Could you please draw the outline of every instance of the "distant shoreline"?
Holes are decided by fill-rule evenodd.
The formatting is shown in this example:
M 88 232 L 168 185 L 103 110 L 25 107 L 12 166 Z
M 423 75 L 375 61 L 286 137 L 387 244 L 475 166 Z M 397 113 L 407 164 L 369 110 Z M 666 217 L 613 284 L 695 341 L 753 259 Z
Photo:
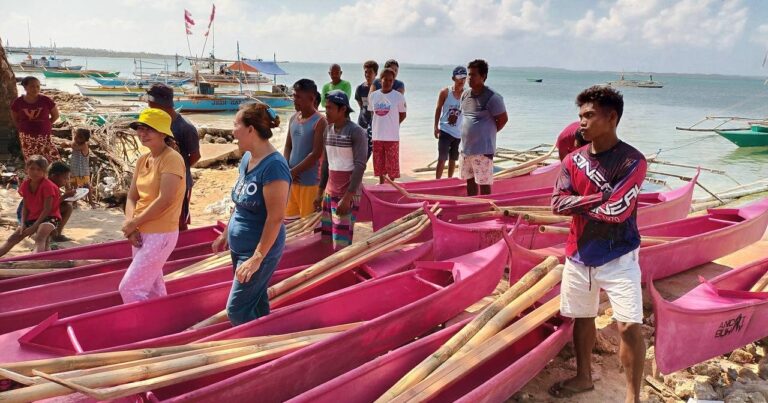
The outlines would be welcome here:
M 174 58 L 176 55 L 171 55 L 155 53 L 122 51 L 116 51 L 104 49 L 83 48 L 75 47 L 57 47 L 55 50 L 57 55 L 62 56 L 97 57 L 126 58 L 142 58 L 163 59 Z M 37 55 L 48 56 L 53 49 L 46 47 L 32 47 L 32 55 Z M 5 48 L 8 53 L 27 53 L 28 48 L 24 47 L 16 47 L 10 46 Z M 185 57 L 180 54 L 179 57 Z

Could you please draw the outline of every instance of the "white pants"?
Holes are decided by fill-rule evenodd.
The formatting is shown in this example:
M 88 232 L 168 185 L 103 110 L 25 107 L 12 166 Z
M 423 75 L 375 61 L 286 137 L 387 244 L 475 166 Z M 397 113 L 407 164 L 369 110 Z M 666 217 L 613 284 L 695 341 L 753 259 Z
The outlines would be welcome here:
M 638 248 L 601 266 L 596 267 L 588 266 L 566 259 L 561 285 L 561 314 L 566 317 L 577 318 L 592 318 L 597 316 L 599 305 L 599 289 L 605 290 L 613 309 L 613 319 L 626 323 L 642 323 L 643 315 L 642 304 L 641 271 L 639 265 Z
M 161 233 L 141 234 L 142 240 L 142 247 L 138 248 L 133 247 L 133 259 L 124 276 L 119 286 L 119 291 L 124 303 L 140 301 L 167 295 L 163 277 L 163 268 L 168 258 L 175 248 L 178 236 L 178 231 L 173 232 Z

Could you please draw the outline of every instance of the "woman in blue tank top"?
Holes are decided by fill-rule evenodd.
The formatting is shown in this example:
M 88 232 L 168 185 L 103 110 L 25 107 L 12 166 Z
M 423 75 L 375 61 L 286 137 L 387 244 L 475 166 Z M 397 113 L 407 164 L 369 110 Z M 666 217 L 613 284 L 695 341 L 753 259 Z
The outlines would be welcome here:
M 226 230 L 213 244 L 214 253 L 229 245 L 235 274 L 227 305 L 227 311 L 230 322 L 235 326 L 269 314 L 269 305 L 267 291 L 268 283 L 280 260 L 285 243 L 284 215 L 291 179 L 290 171 L 286 159 L 268 142 L 272 135 L 271 129 L 279 126 L 280 121 L 274 111 L 264 104 L 248 104 L 241 107 L 235 118 L 233 134 L 238 141 L 238 147 L 244 154 L 239 167 L 239 176 L 231 194 L 235 207 Z

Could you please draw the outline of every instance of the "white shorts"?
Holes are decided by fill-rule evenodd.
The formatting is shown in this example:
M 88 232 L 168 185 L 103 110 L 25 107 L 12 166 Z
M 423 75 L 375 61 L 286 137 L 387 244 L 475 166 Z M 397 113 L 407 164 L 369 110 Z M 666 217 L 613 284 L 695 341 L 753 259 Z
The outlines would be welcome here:
M 493 160 L 494 159 L 482 154 L 476 155 L 466 155 L 462 154 L 460 162 L 460 171 L 461 179 L 475 179 L 475 183 L 479 185 L 492 185 L 493 181 Z
M 599 289 L 605 290 L 613 309 L 613 319 L 626 323 L 642 323 L 643 315 L 642 304 L 641 271 L 639 265 L 638 248 L 601 266 L 595 267 L 583 265 L 570 259 L 566 259 L 561 285 L 561 315 L 572 318 L 592 318 L 597 316 L 599 305 Z

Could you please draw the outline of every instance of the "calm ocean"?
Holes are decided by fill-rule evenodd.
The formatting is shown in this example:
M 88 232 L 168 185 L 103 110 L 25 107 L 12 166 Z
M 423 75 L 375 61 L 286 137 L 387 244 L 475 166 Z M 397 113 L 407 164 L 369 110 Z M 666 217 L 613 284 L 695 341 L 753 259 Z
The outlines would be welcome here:
M 740 148 L 714 134 L 677 131 L 675 126 L 688 126 L 707 116 L 737 116 L 757 118 L 768 116 L 768 89 L 761 78 L 696 75 L 654 74 L 653 79 L 665 83 L 662 89 L 623 88 L 625 110 L 619 129 L 619 136 L 647 154 L 661 151 L 661 158 L 671 161 L 725 170 L 740 182 L 745 183 L 768 177 L 768 147 L 754 148 Z M 569 71 L 540 68 L 508 68 L 491 66 L 487 85 L 503 95 L 511 119 L 498 138 L 498 146 L 519 149 L 552 142 L 563 127 L 577 118 L 577 109 L 574 104 L 575 97 L 583 88 L 619 78 L 617 73 Z M 423 66 L 403 64 L 398 78 L 405 82 L 408 116 L 401 129 L 401 165 L 404 172 L 427 164 L 436 158 L 436 144 L 432 132 L 435 103 L 440 89 L 451 84 L 450 77 L 454 65 Z M 321 85 L 328 80 L 328 64 L 291 62 L 281 65 L 290 75 L 277 78 L 278 83 L 289 85 L 300 78 L 311 78 Z M 121 76 L 130 76 L 134 69 L 134 59 L 70 57 L 73 64 L 87 64 L 88 68 L 121 71 Z M 196 124 L 231 128 L 232 114 L 188 115 Z M 733 181 L 719 175 L 703 173 L 700 182 L 714 189 L 721 189 L 735 185 Z M 352 82 L 353 88 L 363 80 L 361 64 L 342 64 L 343 78 Z M 90 83 L 84 79 L 43 79 L 46 86 L 76 92 L 74 83 Z M 655 166 L 656 170 L 692 176 L 692 170 Z M 645 79 L 649 77 L 627 73 L 626 78 Z M 542 78 L 543 83 L 530 83 L 525 78 Z M 281 143 L 285 133 L 277 133 L 276 142 Z M 21 55 L 10 55 L 13 62 L 21 59 Z M 669 180 L 670 184 L 677 186 L 677 181 Z M 173 67 L 173 59 L 167 64 Z M 116 102 L 106 98 L 107 103 Z

